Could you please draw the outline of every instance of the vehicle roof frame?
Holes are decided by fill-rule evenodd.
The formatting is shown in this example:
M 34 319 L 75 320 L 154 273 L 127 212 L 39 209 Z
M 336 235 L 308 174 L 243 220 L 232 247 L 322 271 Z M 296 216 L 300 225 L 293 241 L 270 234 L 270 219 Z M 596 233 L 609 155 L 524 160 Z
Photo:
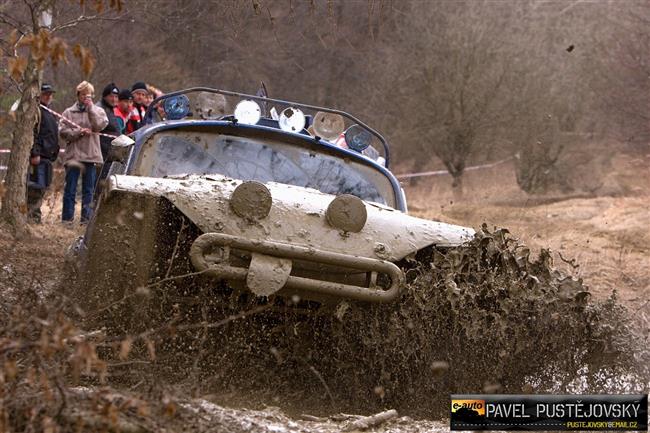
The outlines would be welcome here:
M 339 110 L 296 102 L 242 93 L 238 92 L 206 87 L 191 87 L 162 95 L 154 99 L 148 107 L 145 115 L 145 119 L 149 119 L 153 112 L 153 108 L 157 102 L 176 96 L 188 93 L 201 92 L 215 93 L 224 95 L 244 98 L 262 102 L 274 102 L 285 105 L 306 108 L 310 110 L 322 111 L 343 116 L 359 125 L 365 129 L 378 139 L 384 149 L 385 163 L 387 169 L 390 165 L 390 149 L 387 141 L 380 133 L 349 113 Z

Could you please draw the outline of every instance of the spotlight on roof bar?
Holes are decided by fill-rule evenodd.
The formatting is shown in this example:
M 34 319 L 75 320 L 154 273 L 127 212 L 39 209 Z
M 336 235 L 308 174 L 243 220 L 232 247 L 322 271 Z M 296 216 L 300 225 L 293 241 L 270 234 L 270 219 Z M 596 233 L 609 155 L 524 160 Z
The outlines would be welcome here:
M 203 119 L 218 119 L 220 118 L 228 113 L 228 106 L 227 101 L 224 95 L 205 92 L 200 92 L 196 98 L 195 107 L 195 111 L 198 116 Z
M 190 110 L 190 103 L 189 99 L 186 95 L 182 94 L 176 96 L 170 97 L 165 99 L 163 105 L 166 117 L 171 120 L 178 120 L 182 119 L 187 116 Z
M 348 147 L 354 151 L 361 152 L 370 146 L 372 139 L 370 132 L 360 126 L 356 124 L 349 127 L 345 132 L 345 141 Z
M 236 105 L 234 112 L 234 116 L 237 122 L 244 124 L 251 125 L 257 124 L 261 117 L 261 110 L 259 105 L 255 101 L 251 100 L 242 100 Z
M 289 132 L 299 132 L 303 130 L 306 124 L 306 119 L 304 114 L 299 108 L 289 107 L 284 109 L 280 115 L 279 121 L 279 125 L 282 130 Z
M 328 141 L 333 142 L 338 138 L 345 128 L 344 118 L 339 114 L 329 113 L 320 111 L 315 114 L 313 125 L 313 130 L 316 135 Z

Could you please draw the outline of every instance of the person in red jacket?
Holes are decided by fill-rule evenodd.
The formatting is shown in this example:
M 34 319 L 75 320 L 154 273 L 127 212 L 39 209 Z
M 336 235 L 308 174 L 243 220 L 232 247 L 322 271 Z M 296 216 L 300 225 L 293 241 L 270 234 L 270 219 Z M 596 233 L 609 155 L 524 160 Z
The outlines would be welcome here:
M 130 134 L 139 128 L 142 120 L 138 111 L 133 106 L 133 100 L 131 91 L 128 89 L 122 89 L 119 93 L 118 98 L 118 102 L 114 109 L 114 114 L 117 116 L 121 134 Z

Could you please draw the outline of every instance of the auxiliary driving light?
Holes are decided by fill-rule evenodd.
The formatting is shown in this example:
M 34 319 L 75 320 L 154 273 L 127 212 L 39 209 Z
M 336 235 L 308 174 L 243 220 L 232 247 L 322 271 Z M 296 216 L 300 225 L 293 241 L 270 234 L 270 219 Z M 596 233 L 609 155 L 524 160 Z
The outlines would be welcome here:
M 299 132 L 303 130 L 306 124 L 306 119 L 304 113 L 300 109 L 293 107 L 288 107 L 281 112 L 279 119 L 279 125 L 281 129 L 287 132 Z
M 339 114 L 329 113 L 320 111 L 315 114 L 313 125 L 313 132 L 319 137 L 328 141 L 333 142 L 342 134 L 345 128 L 344 118 Z
M 257 124 L 261 117 L 261 110 L 259 105 L 255 101 L 251 100 L 241 100 L 236 106 L 234 112 L 234 116 L 237 122 L 248 125 L 253 125 Z
M 349 148 L 357 152 L 361 152 L 370 146 L 372 139 L 370 132 L 360 126 L 356 124 L 349 127 L 345 132 L 345 140 Z
M 326 211 L 326 218 L 330 225 L 340 230 L 347 232 L 360 232 L 363 228 L 367 220 L 367 211 L 364 202 L 358 197 L 348 194 L 343 194 L 335 198 L 329 205 Z
M 228 113 L 228 106 L 227 101 L 224 95 L 204 92 L 200 92 L 196 98 L 195 111 L 202 119 L 219 119 Z
M 171 120 L 179 120 L 185 118 L 189 114 L 190 108 L 190 103 L 189 99 L 186 95 L 182 94 L 175 96 L 171 97 L 164 100 L 163 106 L 166 117 Z

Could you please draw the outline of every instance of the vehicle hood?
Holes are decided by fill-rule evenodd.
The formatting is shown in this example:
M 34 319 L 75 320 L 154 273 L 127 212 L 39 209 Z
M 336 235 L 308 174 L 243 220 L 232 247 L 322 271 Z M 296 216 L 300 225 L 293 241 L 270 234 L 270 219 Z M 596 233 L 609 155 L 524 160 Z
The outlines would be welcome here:
M 472 238 L 474 230 L 464 227 L 416 218 L 379 204 L 364 202 L 367 212 L 367 222 L 359 233 L 343 232 L 328 224 L 325 214 L 328 206 L 335 197 L 312 189 L 271 182 L 264 183 L 272 195 L 272 207 L 268 216 L 258 221 L 247 220 L 235 214 L 228 203 L 233 190 L 243 181 L 216 175 L 193 175 L 171 178 L 156 178 L 122 175 L 114 175 L 109 180 L 109 193 L 120 191 L 164 197 L 172 203 L 204 233 L 217 232 L 259 240 L 267 240 L 311 247 L 318 249 L 393 261 L 397 261 L 429 245 L 446 246 L 456 246 Z

